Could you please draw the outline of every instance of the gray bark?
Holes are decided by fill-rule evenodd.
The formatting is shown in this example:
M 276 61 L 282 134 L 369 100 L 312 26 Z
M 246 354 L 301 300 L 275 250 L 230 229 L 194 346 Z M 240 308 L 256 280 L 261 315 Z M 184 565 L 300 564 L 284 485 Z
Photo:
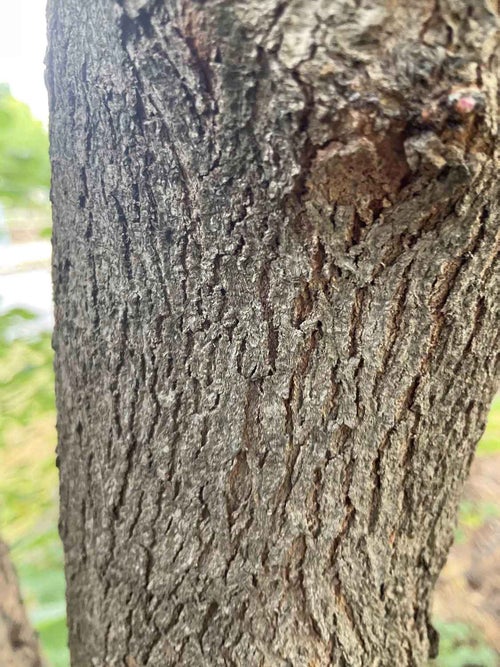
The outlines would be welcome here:
M 38 640 L 27 617 L 22 601 L 15 570 L 10 560 L 7 546 L 0 539 L 0 666 L 5 667 L 42 667 L 39 645 Z
M 497 16 L 487 0 L 247 0 L 50 0 L 48 82 L 50 96 L 54 221 L 55 335 L 61 499 L 61 533 L 65 550 L 71 656 L 74 667 L 187 665 L 372 667 L 423 665 L 436 648 L 436 634 L 428 621 L 431 592 L 451 543 L 457 503 L 498 377 L 498 251 Z

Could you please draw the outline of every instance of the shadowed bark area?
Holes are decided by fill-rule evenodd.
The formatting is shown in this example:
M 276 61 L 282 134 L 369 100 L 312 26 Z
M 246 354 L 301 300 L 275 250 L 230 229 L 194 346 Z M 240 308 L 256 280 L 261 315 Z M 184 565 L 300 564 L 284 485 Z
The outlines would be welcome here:
M 55 335 L 61 498 L 61 533 L 65 549 L 72 667 L 158 667 L 169 665 L 399 667 L 423 665 L 438 641 L 429 621 L 429 597 L 452 540 L 456 507 L 498 378 L 498 254 L 497 17 L 487 0 L 333 0 L 247 1 L 127 0 L 49 1 L 49 67 L 54 220 Z
M 40 655 L 38 641 L 25 613 L 21 598 L 15 571 L 11 563 L 7 546 L 0 540 L 0 666 L 5 667 L 43 667 Z

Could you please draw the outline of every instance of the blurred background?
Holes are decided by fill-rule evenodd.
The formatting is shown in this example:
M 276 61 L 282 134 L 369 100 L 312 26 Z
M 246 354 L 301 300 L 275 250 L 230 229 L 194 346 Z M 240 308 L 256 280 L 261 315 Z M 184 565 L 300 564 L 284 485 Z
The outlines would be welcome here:
M 30 618 L 39 635 L 47 667 L 69 667 L 65 618 L 63 555 L 57 529 L 57 471 L 55 465 L 55 413 L 51 343 L 52 313 L 50 270 L 50 223 L 47 103 L 43 76 L 45 45 L 45 0 L 0 1 L 0 536 L 9 544 Z M 434 606 L 434 622 L 441 635 L 441 655 L 433 664 L 437 667 L 500 667 L 500 396 L 496 397 L 461 504 L 455 542 L 437 587 Z

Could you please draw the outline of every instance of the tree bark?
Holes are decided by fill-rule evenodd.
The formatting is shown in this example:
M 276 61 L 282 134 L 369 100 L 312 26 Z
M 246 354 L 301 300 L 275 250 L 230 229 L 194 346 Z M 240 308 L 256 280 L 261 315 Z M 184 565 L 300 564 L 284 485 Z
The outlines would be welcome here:
M 423 665 L 438 643 L 428 617 L 432 589 L 452 541 L 456 507 L 498 378 L 498 252 L 499 210 L 497 113 L 498 17 L 487 0 L 203 0 L 50 0 L 48 75 L 54 219 L 55 336 L 61 499 L 61 533 L 65 550 L 72 667 L 159 667 L 165 665 L 398 667 Z
M 16 574 L 9 557 L 8 547 L 0 540 L 0 666 L 5 667 L 42 667 L 38 641 L 26 615 L 19 590 Z

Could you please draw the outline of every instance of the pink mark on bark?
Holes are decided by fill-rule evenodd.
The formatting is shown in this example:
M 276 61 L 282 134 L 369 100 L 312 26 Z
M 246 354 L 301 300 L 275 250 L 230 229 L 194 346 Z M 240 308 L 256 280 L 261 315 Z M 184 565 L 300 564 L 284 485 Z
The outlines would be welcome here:
M 471 113 L 475 109 L 476 105 L 476 100 L 470 95 L 466 95 L 456 100 L 455 105 L 456 111 L 461 114 L 465 115 Z

